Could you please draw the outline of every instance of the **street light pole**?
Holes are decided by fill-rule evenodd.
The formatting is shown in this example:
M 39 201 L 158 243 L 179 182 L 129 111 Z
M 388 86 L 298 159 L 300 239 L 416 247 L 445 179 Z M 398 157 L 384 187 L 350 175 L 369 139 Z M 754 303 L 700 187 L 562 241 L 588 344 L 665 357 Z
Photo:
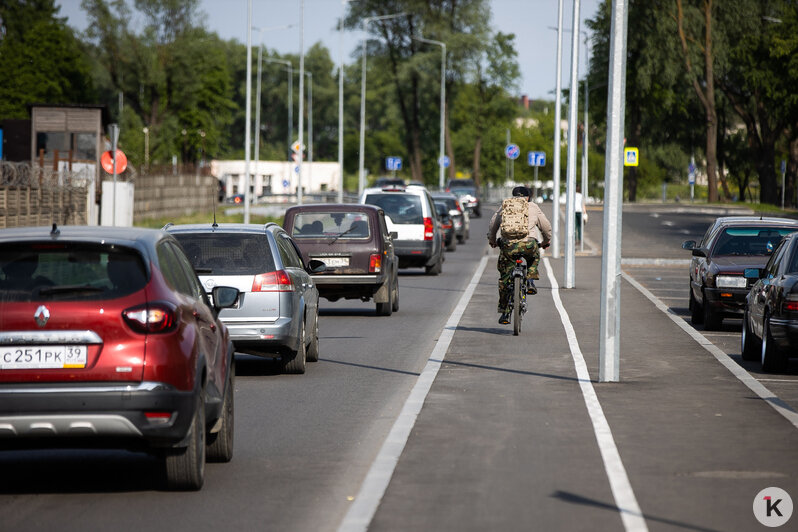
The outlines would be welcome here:
M 421 37 L 414 37 L 414 39 L 423 42 L 440 46 L 442 50 L 441 67 L 440 107 L 440 127 L 439 150 L 439 158 L 438 162 L 439 168 L 439 189 L 444 190 L 444 149 L 445 127 L 445 99 L 446 95 L 445 88 L 446 47 L 446 43 Z
M 359 152 L 358 185 L 358 197 L 362 194 L 365 184 L 364 164 L 365 120 L 366 77 L 366 38 L 364 37 L 362 41 L 361 51 L 362 55 L 361 92 L 360 125 Z M 369 23 L 375 21 L 396 18 L 405 14 L 405 12 L 395 14 L 369 17 L 365 17 L 362 22 L 362 30 L 365 32 Z
M 556 63 L 555 115 L 553 167 L 553 203 L 552 226 L 552 255 L 554 259 L 559 258 L 559 210 L 560 176 L 560 154 L 561 132 L 560 128 L 561 114 L 561 86 L 562 64 L 562 23 L 563 11 L 562 6 L 563 0 L 558 0 L 557 52 Z
M 576 153 L 578 141 L 577 121 L 578 115 L 578 74 L 580 7 L 580 0 L 573 0 L 572 40 L 571 47 L 571 70 L 569 92 L 568 138 L 568 162 L 567 166 L 565 236 L 565 259 L 564 264 L 565 288 L 573 288 L 575 280 L 575 195 L 576 173 Z
M 300 70 L 299 87 L 299 122 L 298 126 L 299 132 L 298 143 L 299 147 L 298 154 L 297 198 L 297 204 L 301 206 L 303 202 L 302 185 L 302 172 L 304 129 L 304 0 L 300 0 L 300 59 L 299 66 Z
M 145 168 L 148 169 L 149 165 L 149 127 L 144 127 L 143 129 L 145 145 Z
M 584 242 L 585 234 L 584 229 L 586 213 L 586 209 L 588 193 L 588 102 L 589 92 L 588 83 L 590 63 L 590 49 L 589 40 L 587 32 L 582 31 L 585 38 L 586 52 L 586 69 L 584 87 L 584 118 L 582 172 L 582 182 L 581 191 L 583 200 L 582 215 L 580 218 L 580 251 L 584 251 Z
M 249 168 L 250 158 L 251 126 L 251 79 L 252 75 L 251 68 L 252 55 L 251 46 L 252 12 L 252 0 L 248 0 L 247 5 L 247 42 L 246 65 L 245 128 L 245 177 L 244 182 L 245 186 L 244 197 L 244 216 L 243 222 L 247 225 L 250 221 L 250 172 Z
M 276 59 L 272 58 L 264 58 L 264 61 L 283 64 L 287 66 L 288 78 L 288 94 L 287 98 L 288 120 L 288 141 L 287 145 L 290 153 L 291 146 L 293 142 L 293 73 L 293 66 L 291 62 L 287 60 Z

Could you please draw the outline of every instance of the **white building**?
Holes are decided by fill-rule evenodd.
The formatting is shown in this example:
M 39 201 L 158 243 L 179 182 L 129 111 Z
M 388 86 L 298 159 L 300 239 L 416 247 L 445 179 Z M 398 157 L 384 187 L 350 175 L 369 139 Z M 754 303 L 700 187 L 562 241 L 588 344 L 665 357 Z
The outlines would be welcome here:
M 251 187 L 252 194 L 256 197 L 266 194 L 296 194 L 299 174 L 297 163 L 288 161 L 250 161 Z M 328 192 L 338 190 L 341 180 L 338 162 L 317 162 L 302 162 L 302 183 L 303 193 Z M 226 195 L 243 194 L 245 190 L 245 160 L 212 160 L 210 164 L 212 175 L 223 181 Z

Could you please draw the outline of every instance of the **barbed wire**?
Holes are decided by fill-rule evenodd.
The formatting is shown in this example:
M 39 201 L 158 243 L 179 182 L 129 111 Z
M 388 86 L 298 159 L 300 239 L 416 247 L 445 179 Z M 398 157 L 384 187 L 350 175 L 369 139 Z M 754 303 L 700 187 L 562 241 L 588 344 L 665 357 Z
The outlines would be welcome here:
M 94 171 L 90 166 L 71 171 L 65 170 L 55 170 L 24 162 L 16 162 L 0 161 L 0 186 L 10 186 L 51 189 L 64 188 L 86 188 L 94 178 Z

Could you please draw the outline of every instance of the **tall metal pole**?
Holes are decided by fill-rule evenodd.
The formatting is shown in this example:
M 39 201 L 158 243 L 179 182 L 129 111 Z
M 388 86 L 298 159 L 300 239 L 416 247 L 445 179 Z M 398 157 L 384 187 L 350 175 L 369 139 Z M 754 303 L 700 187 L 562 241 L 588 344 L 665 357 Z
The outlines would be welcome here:
M 313 81 L 312 72 L 306 72 L 305 75 L 308 76 L 308 96 L 307 94 L 308 102 L 308 160 L 309 164 L 308 169 L 308 189 L 312 186 L 313 153 L 313 120 L 312 93 Z
M 297 204 L 302 205 L 303 201 L 303 195 L 302 188 L 303 184 L 302 173 L 303 154 L 304 130 L 304 0 L 300 0 L 300 60 L 299 65 L 300 71 L 299 76 L 299 106 L 298 127 L 299 131 L 298 142 L 299 147 L 298 154 L 297 196 Z
M 576 155 L 578 144 L 577 120 L 578 116 L 578 72 L 579 50 L 580 0 L 573 0 L 572 36 L 571 51 L 571 70 L 569 90 L 568 139 L 568 153 L 566 195 L 566 209 L 565 226 L 566 236 L 564 273 L 565 277 L 565 288 L 573 288 L 575 280 L 575 191 L 577 167 Z
M 622 207 L 623 191 L 623 157 L 627 27 L 628 13 L 627 0 L 613 0 L 611 19 L 611 37 L 609 59 L 609 74 L 605 173 L 601 287 L 600 301 L 599 382 L 619 382 L 620 323 Z
M 338 78 L 339 91 L 338 108 L 338 153 L 339 175 L 339 181 L 337 195 L 337 203 L 343 203 L 344 178 L 344 152 L 343 148 L 344 132 L 343 115 L 344 117 L 343 102 L 343 80 L 344 76 L 343 63 L 343 23 L 344 17 L 342 13 L 339 25 L 339 53 Z M 342 0 L 342 6 L 346 6 L 347 0 Z
M 588 83 L 590 64 L 590 51 L 588 34 L 583 31 L 585 37 L 586 53 L 586 71 L 584 85 L 584 117 L 583 121 L 584 125 L 583 138 L 582 175 L 582 184 L 581 189 L 583 205 L 582 206 L 582 215 L 580 218 L 580 251 L 584 251 L 584 240 L 585 234 L 584 230 L 588 192 L 588 95 L 589 97 Z
M 556 65 L 555 112 L 553 168 L 553 203 L 552 226 L 552 255 L 554 259 L 559 258 L 559 207 L 560 185 L 560 146 L 561 132 L 560 128 L 561 114 L 561 91 L 562 57 L 563 7 L 563 0 L 558 0 L 557 50 Z
M 119 132 L 119 128 L 117 124 L 111 124 L 112 150 L 112 160 L 113 164 L 112 173 L 113 177 L 112 194 L 112 226 L 116 226 L 116 207 L 117 185 L 117 151 Z
M 366 37 L 364 36 L 361 47 L 362 61 L 361 84 L 360 131 L 359 146 L 358 188 L 358 198 L 361 195 L 365 187 L 365 170 L 364 153 L 365 149 L 364 145 L 365 141 L 365 111 L 366 89 Z M 395 18 L 406 14 L 404 12 L 388 15 L 369 17 L 364 18 L 362 22 L 362 30 L 366 33 L 368 24 L 373 21 Z
M 441 66 L 440 108 L 440 126 L 439 149 L 439 157 L 438 161 L 439 167 L 439 189 L 444 190 L 444 166 L 443 161 L 445 153 L 445 100 L 446 96 L 445 81 L 446 55 L 446 44 L 440 41 L 428 39 L 421 37 L 414 37 L 414 39 L 423 42 L 440 46 L 442 51 Z
M 258 31 L 260 45 L 259 45 L 257 71 L 256 94 L 255 114 L 256 116 L 255 121 L 256 125 L 255 130 L 254 155 L 255 163 L 255 167 L 254 171 L 256 183 L 257 181 L 259 162 L 259 142 L 260 118 L 261 96 L 262 54 L 263 48 L 261 28 L 256 28 Z
M 293 143 L 293 115 L 292 111 L 293 107 L 292 97 L 293 91 L 293 66 L 291 62 L 287 60 L 276 59 L 272 58 L 264 58 L 264 61 L 283 64 L 287 66 L 288 78 L 287 104 L 288 116 L 288 125 L 287 129 L 288 133 L 288 142 L 287 144 L 289 152 L 291 151 L 291 146 Z
M 251 195 L 250 190 L 250 155 L 251 133 L 251 79 L 252 75 L 251 68 L 252 55 L 251 44 L 252 14 L 252 0 L 248 0 L 247 5 L 247 43 L 246 66 L 245 129 L 245 171 L 244 182 L 245 186 L 244 197 L 244 217 L 243 222 L 247 225 L 250 221 L 250 199 Z

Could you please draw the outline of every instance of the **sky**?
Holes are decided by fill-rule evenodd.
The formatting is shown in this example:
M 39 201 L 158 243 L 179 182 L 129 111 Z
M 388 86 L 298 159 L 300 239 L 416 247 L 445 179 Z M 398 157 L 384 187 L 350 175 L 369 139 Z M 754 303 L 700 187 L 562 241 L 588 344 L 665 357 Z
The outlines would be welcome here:
M 557 35 L 556 29 L 558 0 L 490 0 L 494 30 L 516 35 L 516 47 L 522 79 L 519 83 L 519 94 L 526 94 L 532 99 L 552 99 L 556 80 L 556 57 Z M 298 53 L 300 47 L 299 26 L 301 15 L 300 0 L 252 0 L 252 24 L 265 29 L 261 33 L 262 41 L 266 48 L 283 53 Z M 340 38 L 336 26 L 344 10 L 341 0 L 304 0 L 304 45 L 306 50 L 319 40 L 329 49 L 333 59 L 337 64 Z M 206 27 L 225 39 L 236 39 L 243 43 L 247 41 L 247 0 L 200 0 L 201 9 L 206 15 Z M 82 32 L 87 26 L 86 16 L 80 7 L 80 0 L 57 0 L 56 4 L 61 6 L 60 14 L 67 17 L 69 25 Z M 563 32 L 562 87 L 567 90 L 569 84 L 571 59 L 571 34 Z M 363 34 L 359 31 L 344 32 L 343 41 L 344 61 L 349 64 Z M 580 0 L 580 31 L 586 31 L 584 21 L 594 16 L 602 0 Z M 563 0 L 563 28 L 570 29 L 572 24 L 574 0 Z M 580 39 L 579 77 L 583 78 L 585 70 L 585 52 L 583 35 Z M 258 43 L 258 32 L 252 31 L 253 47 Z M 292 24 L 296 24 L 292 28 L 272 29 Z

